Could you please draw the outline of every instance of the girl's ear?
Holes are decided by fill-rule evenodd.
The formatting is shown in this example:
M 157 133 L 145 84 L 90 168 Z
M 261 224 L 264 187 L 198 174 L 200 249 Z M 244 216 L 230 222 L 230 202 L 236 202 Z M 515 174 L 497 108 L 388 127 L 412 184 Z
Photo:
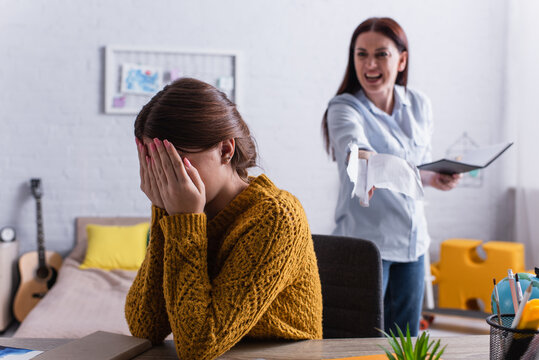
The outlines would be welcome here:
M 228 139 L 221 142 L 221 160 L 223 164 L 229 164 L 231 160 L 234 155 L 235 151 L 235 139 L 231 138 L 232 139 Z

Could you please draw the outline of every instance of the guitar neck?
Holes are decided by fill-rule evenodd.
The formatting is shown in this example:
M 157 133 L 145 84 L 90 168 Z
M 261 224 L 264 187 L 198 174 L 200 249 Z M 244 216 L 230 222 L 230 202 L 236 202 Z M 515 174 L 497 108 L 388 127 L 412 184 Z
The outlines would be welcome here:
M 37 230 L 37 235 L 38 255 L 39 267 L 43 267 L 46 266 L 45 254 L 44 237 L 42 214 L 41 198 L 37 196 L 36 201 L 36 208 Z

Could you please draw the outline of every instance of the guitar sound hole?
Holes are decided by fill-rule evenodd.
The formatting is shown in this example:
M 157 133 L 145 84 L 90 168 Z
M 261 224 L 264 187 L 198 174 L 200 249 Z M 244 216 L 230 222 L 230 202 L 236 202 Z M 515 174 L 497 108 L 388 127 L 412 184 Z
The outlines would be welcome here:
M 41 279 L 46 279 L 49 275 L 49 269 L 46 267 L 39 267 L 36 272 L 36 276 Z

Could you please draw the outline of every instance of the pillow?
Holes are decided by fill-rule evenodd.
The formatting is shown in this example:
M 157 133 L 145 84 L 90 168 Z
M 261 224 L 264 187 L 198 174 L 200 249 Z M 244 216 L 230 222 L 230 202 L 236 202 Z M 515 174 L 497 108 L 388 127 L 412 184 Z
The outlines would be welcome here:
M 119 269 L 128 270 L 138 270 L 145 256 L 149 223 L 141 223 L 133 226 L 109 226 L 90 224 L 86 227 L 88 244 L 84 262 L 80 265 L 80 269 L 97 268 L 105 270 Z

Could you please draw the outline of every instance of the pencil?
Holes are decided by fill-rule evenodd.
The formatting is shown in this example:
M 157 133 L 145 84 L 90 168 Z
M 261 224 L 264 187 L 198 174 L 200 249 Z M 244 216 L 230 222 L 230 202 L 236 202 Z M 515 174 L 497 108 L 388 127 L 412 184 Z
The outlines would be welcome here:
M 533 283 L 531 281 L 530 283 L 524 294 L 524 295 L 518 310 L 514 318 L 512 323 L 511 328 L 516 328 L 518 324 L 520 321 L 525 306 L 531 295 Z
M 500 311 L 499 300 L 499 295 L 497 287 L 495 278 L 493 278 L 494 289 L 495 295 L 495 301 L 497 314 L 499 325 L 503 327 L 502 322 Z
M 508 269 L 508 279 L 510 287 L 513 305 L 514 310 L 514 314 L 516 314 L 518 310 L 518 306 L 519 304 L 517 299 L 515 283 L 515 279 L 513 274 L 512 269 Z
M 522 300 L 523 296 L 522 288 L 519 280 L 519 276 L 517 272 L 515 275 L 515 283 L 517 299 L 517 302 L 519 306 Z

